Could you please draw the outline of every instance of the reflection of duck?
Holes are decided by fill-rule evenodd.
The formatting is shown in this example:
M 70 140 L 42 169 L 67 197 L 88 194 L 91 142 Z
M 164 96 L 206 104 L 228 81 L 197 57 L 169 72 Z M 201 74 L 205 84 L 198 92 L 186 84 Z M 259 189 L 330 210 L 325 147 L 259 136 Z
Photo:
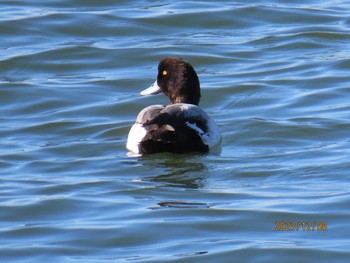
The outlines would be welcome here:
M 146 170 L 153 171 L 148 175 L 144 175 L 141 179 L 152 182 L 156 182 L 163 186 L 170 187 L 178 187 L 182 189 L 186 188 L 191 189 L 197 189 L 205 187 L 207 177 L 211 175 L 211 173 L 203 159 L 206 158 L 204 154 L 188 155 L 190 154 L 175 155 L 166 153 L 162 153 L 154 157 L 149 155 L 142 158 L 142 164 Z
M 126 146 L 129 151 L 139 154 L 161 152 L 172 152 L 176 153 L 197 152 L 206 152 L 211 148 L 219 144 L 221 139 L 217 126 L 213 119 L 204 111 L 198 106 L 200 99 L 200 86 L 197 74 L 191 65 L 187 62 L 179 58 L 166 58 L 159 63 L 157 80 L 151 87 L 141 92 L 141 95 L 145 95 L 154 94 L 162 92 L 169 97 L 172 104 L 167 106 L 159 105 L 148 106 L 139 113 L 135 123 L 130 130 Z

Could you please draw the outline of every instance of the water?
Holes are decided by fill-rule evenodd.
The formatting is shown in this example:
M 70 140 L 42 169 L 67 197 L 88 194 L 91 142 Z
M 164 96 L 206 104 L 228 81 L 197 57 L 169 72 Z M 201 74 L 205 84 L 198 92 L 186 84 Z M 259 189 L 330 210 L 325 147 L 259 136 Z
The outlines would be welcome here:
M 300 262 L 347 262 L 350 256 L 349 203 L 350 105 L 348 101 L 350 58 L 350 0 L 304 1 L 273 0 L 249 1 L 111 1 L 1 1 L 0 6 L 0 148 L 0 262 Z M 125 147 L 127 134 L 139 111 L 147 105 L 168 103 L 166 96 L 139 97 L 138 93 L 155 81 L 158 60 L 167 56 L 181 56 L 193 64 L 199 74 L 202 86 L 201 106 L 217 121 L 223 137 L 221 153 L 180 155 L 158 154 L 137 158 L 127 157 Z

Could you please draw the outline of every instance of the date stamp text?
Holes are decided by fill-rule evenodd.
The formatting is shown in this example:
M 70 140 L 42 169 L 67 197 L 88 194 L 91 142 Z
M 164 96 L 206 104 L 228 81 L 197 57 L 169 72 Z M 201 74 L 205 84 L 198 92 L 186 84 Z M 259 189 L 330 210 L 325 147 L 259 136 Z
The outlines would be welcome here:
M 275 231 L 323 231 L 327 231 L 328 229 L 328 223 L 324 221 L 276 221 L 275 224 Z

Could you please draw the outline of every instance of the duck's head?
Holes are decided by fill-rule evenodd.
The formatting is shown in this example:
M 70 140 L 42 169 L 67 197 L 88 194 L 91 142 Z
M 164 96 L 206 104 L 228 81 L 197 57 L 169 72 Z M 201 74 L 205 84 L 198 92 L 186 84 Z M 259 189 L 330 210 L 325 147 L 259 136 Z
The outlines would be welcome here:
M 167 95 L 172 103 L 187 103 L 191 104 L 198 105 L 201 97 L 200 92 L 200 85 L 198 77 L 194 69 L 191 64 L 185 61 L 180 58 L 166 58 L 161 60 L 158 67 L 158 74 L 157 79 L 154 84 L 147 89 L 143 90 L 140 94 L 144 96 L 145 95 L 156 94 L 162 92 Z

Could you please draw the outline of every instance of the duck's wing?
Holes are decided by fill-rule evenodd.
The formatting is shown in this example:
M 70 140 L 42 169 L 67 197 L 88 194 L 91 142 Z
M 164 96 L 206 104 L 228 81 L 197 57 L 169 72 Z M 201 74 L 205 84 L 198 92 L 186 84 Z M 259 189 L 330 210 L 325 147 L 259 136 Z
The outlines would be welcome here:
M 158 117 L 162 118 L 161 114 L 165 114 L 166 118 L 171 119 L 174 123 L 179 125 L 183 125 L 183 122 L 189 128 L 195 131 L 201 138 L 204 144 L 211 148 L 219 144 L 221 140 L 221 136 L 218 128 L 215 122 L 204 110 L 197 106 L 192 104 L 178 103 L 180 104 L 175 104 L 169 105 L 160 111 L 161 115 Z
M 163 105 L 158 104 L 160 105 L 152 105 L 145 108 L 138 114 L 136 121 L 136 123 L 144 124 L 149 122 L 153 120 L 155 118 L 160 115 L 161 111 L 165 109 L 167 107 Z

